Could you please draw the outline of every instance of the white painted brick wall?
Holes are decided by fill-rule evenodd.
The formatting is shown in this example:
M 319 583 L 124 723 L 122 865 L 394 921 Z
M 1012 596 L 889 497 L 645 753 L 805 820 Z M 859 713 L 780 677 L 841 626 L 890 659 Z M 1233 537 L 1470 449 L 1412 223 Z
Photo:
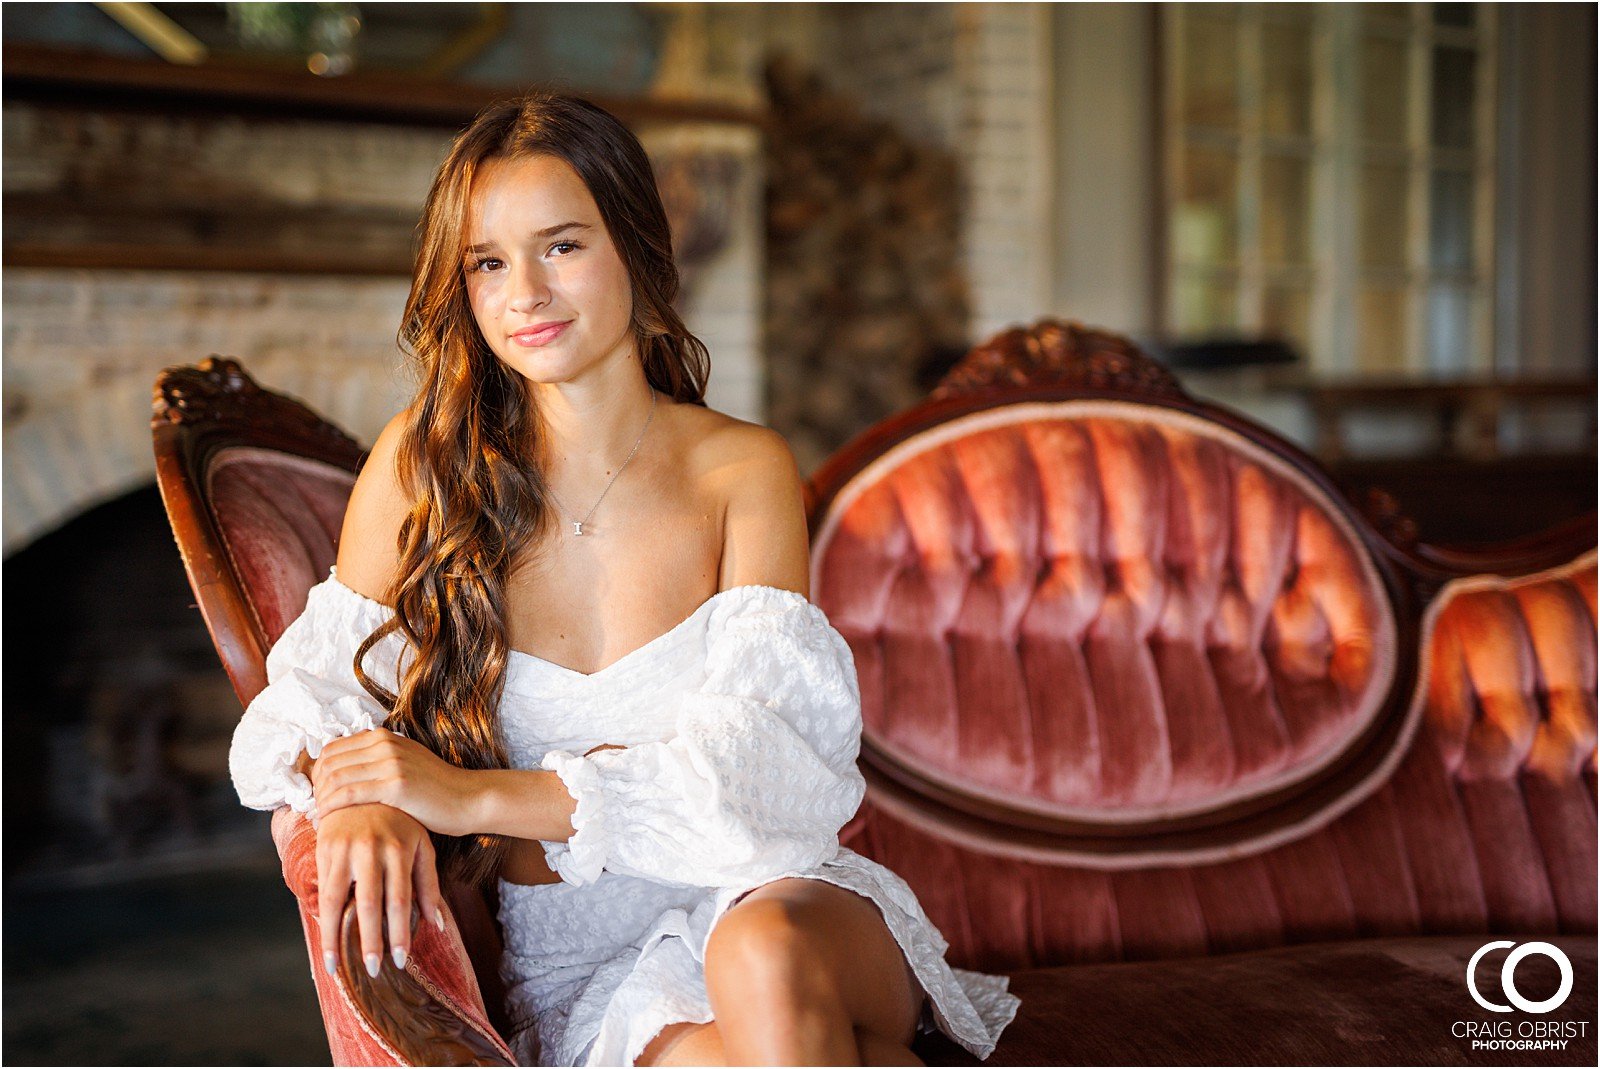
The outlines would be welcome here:
M 659 153 L 700 150 L 728 153 L 740 161 L 738 181 L 728 202 L 732 223 L 727 244 L 712 263 L 697 268 L 681 306 L 687 326 L 708 346 L 712 362 L 706 402 L 713 408 L 756 423 L 764 419 L 765 360 L 762 348 L 762 317 L 764 278 L 764 178 L 760 132 L 751 128 L 720 125 L 648 129 L 640 138 L 653 157 Z
M 856 96 L 868 112 L 892 122 L 912 137 L 929 140 L 956 153 L 964 168 L 964 259 L 971 299 L 970 341 L 978 342 L 1011 325 L 1031 322 L 1049 311 L 1054 295 L 1054 148 L 1053 67 L 1050 5 L 979 3 L 936 4 L 872 3 L 828 6 L 818 33 L 817 65 L 829 83 Z

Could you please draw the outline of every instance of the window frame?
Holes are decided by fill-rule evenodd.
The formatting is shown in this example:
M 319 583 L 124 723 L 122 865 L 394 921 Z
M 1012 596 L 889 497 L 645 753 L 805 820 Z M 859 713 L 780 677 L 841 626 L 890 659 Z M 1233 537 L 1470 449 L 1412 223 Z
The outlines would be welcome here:
M 1364 4 L 1279 5 L 1254 3 L 1226 5 L 1239 33 L 1234 125 L 1230 128 L 1192 126 L 1185 122 L 1185 33 L 1194 3 L 1163 4 L 1158 14 L 1159 138 L 1162 169 L 1157 328 L 1162 337 L 1183 342 L 1203 336 L 1178 332 L 1184 279 L 1206 277 L 1234 285 L 1233 312 L 1240 336 L 1265 335 L 1267 285 L 1274 280 L 1304 279 L 1307 287 L 1303 357 L 1312 377 L 1393 377 L 1411 380 L 1493 375 L 1497 363 L 1496 303 L 1503 290 L 1496 263 L 1500 116 L 1498 85 L 1503 23 L 1496 4 L 1473 4 L 1474 24 L 1469 28 L 1438 24 L 1433 3 L 1409 4 L 1402 19 L 1386 20 Z M 1362 138 L 1361 51 L 1368 34 L 1402 42 L 1407 61 L 1405 144 L 1387 153 L 1405 168 L 1407 204 L 1403 267 L 1371 269 L 1361 261 L 1361 167 L 1375 152 Z M 1207 142 L 1236 149 L 1234 263 L 1201 267 L 1180 262 L 1174 224 L 1183 200 L 1185 146 Z M 1268 25 L 1304 25 L 1309 35 L 1310 123 L 1305 138 L 1275 139 L 1263 131 L 1263 39 Z M 1272 156 L 1294 154 L 1309 161 L 1307 217 L 1301 221 L 1309 248 L 1305 267 L 1279 267 L 1264 262 L 1262 244 L 1263 162 Z M 1472 147 L 1467 150 L 1441 149 L 1433 144 L 1432 64 L 1436 48 L 1455 46 L 1473 50 Z M 1472 174 L 1470 267 L 1456 272 L 1434 268 L 1429 256 L 1435 168 Z M 1388 276 L 1405 294 L 1401 359 L 1396 367 L 1378 370 L 1360 358 L 1362 285 Z M 1467 290 L 1469 351 L 1446 363 L 1432 358 L 1428 308 L 1435 289 L 1449 284 Z M 1202 17 L 1217 18 L 1219 5 L 1208 5 Z

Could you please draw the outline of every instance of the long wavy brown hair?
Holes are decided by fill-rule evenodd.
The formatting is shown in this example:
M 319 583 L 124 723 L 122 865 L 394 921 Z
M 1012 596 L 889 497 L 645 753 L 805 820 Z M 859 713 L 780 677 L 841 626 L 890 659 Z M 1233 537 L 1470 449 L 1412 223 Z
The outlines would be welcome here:
M 355 657 L 354 674 L 366 689 L 390 711 L 385 723 L 462 769 L 508 768 L 497 714 L 508 658 L 505 591 L 514 564 L 545 535 L 553 512 L 539 457 L 543 455 L 542 429 L 529 381 L 502 363 L 483 338 L 470 307 L 463 267 L 472 181 L 487 160 L 551 156 L 568 162 L 588 187 L 632 283 L 632 329 L 647 382 L 678 401 L 703 404 L 710 356 L 672 306 L 680 285 L 669 225 L 649 159 L 638 138 L 610 113 L 581 98 L 540 91 L 489 106 L 457 137 L 433 181 L 419 225 L 412 284 L 397 339 L 418 373 L 418 394 L 408 407 L 398 447 L 397 473 L 411 506 L 398 535 L 399 566 L 388 596 L 396 614 L 363 642 Z M 434 835 L 439 864 L 446 877 L 483 887 L 498 874 L 508 844 L 502 836 L 485 834 L 451 837 Z M 398 627 L 416 653 L 394 693 L 374 682 L 361 667 L 369 648 Z

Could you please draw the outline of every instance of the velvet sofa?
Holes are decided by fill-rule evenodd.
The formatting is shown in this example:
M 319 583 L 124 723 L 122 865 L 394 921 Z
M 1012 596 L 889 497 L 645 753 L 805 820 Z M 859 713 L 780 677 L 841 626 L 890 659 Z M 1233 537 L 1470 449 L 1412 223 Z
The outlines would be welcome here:
M 1532 1056 L 1542 1064 L 1594 1063 L 1596 890 L 1595 531 L 1593 514 L 1544 536 L 1475 552 L 1427 545 L 1383 494 L 1352 502 L 1311 457 L 1255 423 L 1186 395 L 1174 377 L 1122 338 L 1069 323 L 1046 321 L 1002 334 L 965 357 L 922 404 L 873 428 L 838 453 L 813 479 L 813 596 L 852 645 L 862 688 L 867 800 L 842 840 L 899 872 L 917 891 L 959 965 L 1011 973 L 1024 1006 L 994 1059 L 1003 1064 L 1480 1062 L 1507 1055 L 1473 1048 L 1456 1023 L 1489 1018 L 1466 990 L 1467 963 L 1490 938 L 1550 941 L 1569 956 L 1576 986 L 1559 1010 L 1512 1019 L 1590 1021 L 1584 1040 Z M 1515 976 L 1528 993 L 1557 984 L 1555 961 L 1530 955 Z M 1479 961 L 1479 988 L 1497 991 L 1505 947 Z M 948 1046 L 929 1055 L 949 1063 L 972 1061 Z
M 1593 1064 L 1596 956 L 1595 535 L 1592 515 L 1540 537 L 1475 551 L 1422 545 L 1395 504 L 1379 495 L 1354 504 L 1312 459 L 1259 425 L 1187 396 L 1170 374 L 1119 337 L 1047 320 L 976 348 L 921 405 L 863 433 L 812 478 L 813 596 L 852 645 L 862 685 L 867 799 L 841 840 L 902 874 L 948 940 L 952 964 L 1010 973 L 1023 1006 L 989 1064 L 1321 1063 Z M 265 653 L 330 563 L 360 448 L 301 405 L 258 387 L 236 362 L 212 357 L 198 367 L 169 369 L 157 384 L 154 426 L 161 486 L 198 601 L 243 703 L 262 687 Z M 316 963 L 315 833 L 286 808 L 272 819 L 287 884 L 298 901 L 333 1057 L 338 1064 L 505 1064 L 493 901 L 456 887 L 447 934 L 423 925 L 407 968 L 326 976 Z M 1551 1013 L 1498 1015 L 1473 1003 L 1466 966 L 1488 940 L 1549 943 L 1567 956 L 1575 978 L 1570 996 Z M 1472 1048 L 1464 1022 L 1531 1019 L 1587 1034 L 1540 1053 Z M 1553 956 L 1534 952 L 1518 963 L 1513 982 L 1526 998 L 1546 998 L 1560 979 Z M 1498 999 L 1505 946 L 1478 957 L 1477 987 Z M 932 1064 L 972 1064 L 959 1047 L 924 1036 L 917 1051 Z

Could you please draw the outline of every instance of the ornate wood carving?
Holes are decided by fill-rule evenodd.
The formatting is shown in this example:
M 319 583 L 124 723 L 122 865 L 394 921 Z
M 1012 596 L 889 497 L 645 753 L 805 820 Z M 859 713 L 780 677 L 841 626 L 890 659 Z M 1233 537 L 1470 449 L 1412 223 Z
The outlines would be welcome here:
M 945 375 L 929 396 L 933 400 L 999 386 L 1018 387 L 1066 386 L 1174 398 L 1186 397 L 1175 375 L 1125 338 L 1072 321 L 1043 319 L 1028 327 L 1011 328 L 975 348 Z
M 277 435 L 304 438 L 308 444 L 327 441 L 333 449 L 343 446 L 360 451 L 360 446 L 353 438 L 293 398 L 262 388 L 235 358 L 213 354 L 196 364 L 170 367 L 157 378 L 152 404 L 152 419 L 194 427 L 227 424 L 271 430 Z
M 1414 521 L 1404 513 L 1397 499 L 1387 491 L 1377 488 L 1368 488 L 1361 502 L 1361 511 L 1377 530 L 1397 546 L 1410 548 L 1415 546 L 1418 540 L 1418 530 Z

